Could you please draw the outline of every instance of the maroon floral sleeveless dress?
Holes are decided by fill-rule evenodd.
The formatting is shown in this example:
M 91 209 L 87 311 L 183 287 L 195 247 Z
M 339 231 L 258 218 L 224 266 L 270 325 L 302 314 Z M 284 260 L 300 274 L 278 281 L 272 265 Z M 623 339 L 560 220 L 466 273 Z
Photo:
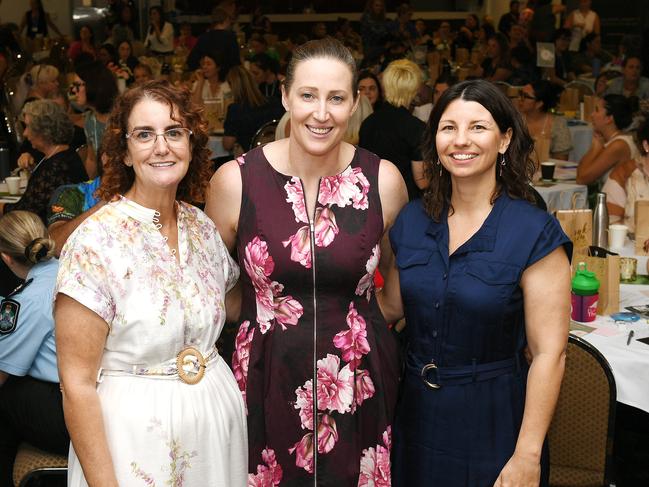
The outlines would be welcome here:
M 379 157 L 358 147 L 350 165 L 340 174 L 320 179 L 315 215 L 307 215 L 301 180 L 279 173 L 270 165 L 260 147 L 239 158 L 243 184 L 237 245 L 243 286 L 243 309 L 233 357 L 233 372 L 247 403 L 249 448 L 249 486 L 390 486 L 391 427 L 398 386 L 399 364 L 397 343 L 381 314 L 374 295 L 373 274 L 378 265 L 383 222 L 378 187 Z

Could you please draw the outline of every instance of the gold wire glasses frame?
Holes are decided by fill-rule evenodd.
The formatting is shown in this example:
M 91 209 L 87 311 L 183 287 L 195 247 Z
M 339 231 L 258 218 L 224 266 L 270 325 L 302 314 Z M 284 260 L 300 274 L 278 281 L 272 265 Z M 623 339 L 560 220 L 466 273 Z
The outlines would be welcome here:
M 143 129 L 137 129 L 125 135 L 125 138 L 131 140 L 137 145 L 143 148 L 149 148 L 154 146 L 159 136 L 162 136 L 169 147 L 177 147 L 181 146 L 187 142 L 193 133 L 190 129 L 182 127 L 178 127 L 169 129 L 161 133 L 157 133 L 151 130 Z

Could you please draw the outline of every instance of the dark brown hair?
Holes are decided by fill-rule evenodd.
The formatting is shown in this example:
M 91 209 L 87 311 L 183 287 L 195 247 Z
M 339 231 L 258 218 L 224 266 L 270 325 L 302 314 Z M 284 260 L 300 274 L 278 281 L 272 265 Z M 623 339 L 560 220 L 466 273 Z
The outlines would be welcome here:
M 445 91 L 435 105 L 431 113 L 424 136 L 422 150 L 426 173 L 430 183 L 423 196 L 424 209 L 435 221 L 439 221 L 445 208 L 452 210 L 451 202 L 452 184 L 449 172 L 439 165 L 436 144 L 436 136 L 440 119 L 450 104 L 457 99 L 477 102 L 490 112 L 501 133 L 505 133 L 509 129 L 513 130 L 511 141 L 503 156 L 507 164 L 501 166 L 499 159 L 495 165 L 497 187 L 492 197 L 492 203 L 503 190 L 511 197 L 535 202 L 529 183 L 536 169 L 530 157 L 533 147 L 533 141 L 521 116 L 507 96 L 490 82 L 483 80 L 471 80 L 454 85 Z M 499 173 L 502 166 L 502 175 Z
M 116 100 L 107 125 L 102 145 L 102 151 L 106 153 L 107 159 L 105 163 L 100 187 L 97 192 L 98 197 L 108 201 L 125 192 L 132 186 L 135 176 L 133 168 L 123 163 L 128 150 L 126 135 L 128 131 L 128 119 L 135 105 L 146 98 L 169 105 L 171 117 L 192 131 L 191 142 L 191 159 L 187 173 L 178 186 L 177 199 L 189 202 L 203 202 L 206 188 L 211 176 L 209 157 L 207 124 L 202 116 L 202 108 L 192 103 L 189 91 L 172 86 L 168 81 L 150 81 L 127 91 Z

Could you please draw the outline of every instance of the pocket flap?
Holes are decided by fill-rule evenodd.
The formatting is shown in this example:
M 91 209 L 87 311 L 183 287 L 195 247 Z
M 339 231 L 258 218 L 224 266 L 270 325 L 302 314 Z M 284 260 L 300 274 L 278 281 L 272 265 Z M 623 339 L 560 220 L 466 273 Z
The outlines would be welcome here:
M 475 260 L 467 263 L 466 272 L 471 275 L 489 284 L 510 284 L 519 282 L 521 273 L 521 269 L 517 266 L 506 263 L 480 260 Z
M 402 269 L 418 265 L 426 265 L 429 261 L 432 254 L 433 250 L 429 249 L 408 249 L 399 253 L 396 257 L 396 262 L 398 267 Z

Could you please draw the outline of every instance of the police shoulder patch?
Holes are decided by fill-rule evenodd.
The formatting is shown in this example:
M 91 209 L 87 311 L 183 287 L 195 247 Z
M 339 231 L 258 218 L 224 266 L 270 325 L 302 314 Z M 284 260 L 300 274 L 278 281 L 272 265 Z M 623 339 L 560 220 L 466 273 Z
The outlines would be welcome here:
M 10 334 L 16 330 L 20 307 L 20 303 L 12 299 L 5 299 L 0 302 L 0 336 Z

